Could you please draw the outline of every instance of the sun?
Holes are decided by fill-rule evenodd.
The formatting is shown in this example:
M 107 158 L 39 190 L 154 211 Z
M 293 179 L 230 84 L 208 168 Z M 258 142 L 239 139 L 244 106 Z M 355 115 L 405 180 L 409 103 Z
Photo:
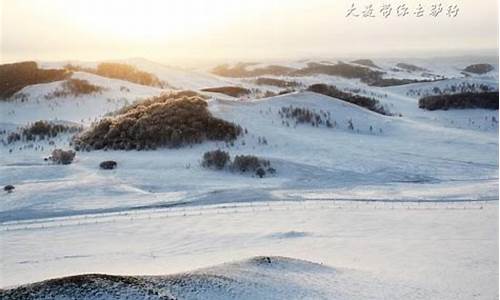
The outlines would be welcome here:
M 216 3 L 198 0 L 170 1 L 157 1 L 151 0 L 139 1 L 135 0 L 125 1 L 110 0 L 104 1 L 97 1 L 93 0 L 81 1 L 72 1 L 71 11 L 65 14 L 69 21 L 84 31 L 99 35 L 105 38 L 125 40 L 136 42 L 170 40 L 183 38 L 187 36 L 206 32 L 209 28 L 221 23 L 228 14 L 227 8 L 232 6 L 221 5 L 223 1 Z M 61 9 L 68 9 L 68 5 L 62 5 Z

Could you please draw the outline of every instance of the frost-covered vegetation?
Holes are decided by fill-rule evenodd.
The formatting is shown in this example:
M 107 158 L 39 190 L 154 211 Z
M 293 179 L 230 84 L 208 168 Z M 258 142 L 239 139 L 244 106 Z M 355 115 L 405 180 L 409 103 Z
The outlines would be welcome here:
M 375 99 L 357 95 L 341 91 L 336 87 L 332 85 L 320 84 L 316 84 L 309 86 L 307 90 L 329 96 L 360 106 L 380 114 L 387 115 L 392 115 L 379 101 Z
M 71 164 L 76 154 L 75 152 L 71 150 L 55 149 L 54 149 L 51 154 L 52 155 L 48 158 L 56 164 L 61 164 L 66 165 Z
M 238 125 L 213 117 L 207 108 L 207 103 L 199 96 L 187 97 L 179 97 L 166 94 L 161 96 L 151 98 L 141 103 L 134 104 L 121 110 L 120 114 L 103 119 L 75 138 L 74 143 L 77 150 L 108 149 L 138 150 L 165 147 L 173 148 L 202 142 L 206 140 L 232 141 L 240 135 L 242 130 Z
M 35 84 L 45 83 L 67 79 L 72 74 L 66 70 L 56 69 L 39 69 L 36 62 L 22 62 L 20 63 L 6 64 L 0 65 L 0 99 L 6 99 L 12 96 L 17 92 L 27 86 Z
M 61 88 L 54 91 L 45 96 L 45 99 L 49 100 L 51 99 L 71 96 L 76 97 L 93 94 L 97 94 L 102 92 L 105 88 L 90 83 L 86 80 L 76 79 L 68 79 L 62 83 Z
M 65 66 L 65 69 L 71 71 L 82 71 L 95 74 L 101 76 L 115 79 L 119 79 L 143 85 L 159 87 L 165 87 L 168 85 L 166 83 L 161 81 L 156 75 L 143 71 L 142 71 L 131 65 L 126 64 L 122 63 L 100 63 L 96 69 L 89 68 L 85 68 L 78 66 L 69 64 Z
M 429 96 L 419 99 L 419 107 L 428 110 L 437 110 L 460 109 L 475 108 L 494 109 L 498 110 L 499 106 L 499 91 L 495 92 L 471 93 L 471 92 L 448 95 L 443 95 Z

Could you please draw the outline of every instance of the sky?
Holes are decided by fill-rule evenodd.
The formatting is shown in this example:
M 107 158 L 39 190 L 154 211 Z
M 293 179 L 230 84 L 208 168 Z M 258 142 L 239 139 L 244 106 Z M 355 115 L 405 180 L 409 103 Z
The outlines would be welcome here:
M 0 0 L 1 24 L 1 62 L 8 62 L 26 60 L 98 60 L 142 57 L 157 61 L 182 64 L 200 61 L 223 61 L 303 58 L 309 57 L 362 56 L 375 57 L 397 55 L 436 55 L 459 52 L 465 53 L 498 49 L 498 0 L 386 0 L 256 0 L 248 1 L 224 0 Z M 430 16 L 432 5 L 442 3 L 443 11 L 436 17 Z M 397 7 L 403 4 L 409 8 L 409 16 L 397 17 Z M 446 16 L 449 5 L 459 7 L 457 17 Z M 380 11 L 385 3 L 392 7 L 391 15 L 385 18 Z M 370 5 L 374 6 L 374 17 L 362 17 Z M 415 16 L 420 4 L 424 10 L 424 17 Z M 353 15 L 346 17 L 351 7 L 355 8 Z

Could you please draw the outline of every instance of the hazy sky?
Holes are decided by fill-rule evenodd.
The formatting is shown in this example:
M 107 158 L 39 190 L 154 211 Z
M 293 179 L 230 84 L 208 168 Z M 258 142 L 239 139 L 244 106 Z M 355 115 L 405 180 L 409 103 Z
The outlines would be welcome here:
M 218 60 L 294 58 L 313 56 L 381 56 L 388 53 L 415 53 L 424 51 L 437 54 L 460 50 L 498 49 L 498 14 L 497 0 L 400 0 L 396 1 L 370 0 L 256 0 L 246 1 L 224 0 L 1 0 L 1 58 L 3 62 L 31 59 L 50 60 L 78 59 L 91 60 L 137 57 L 142 57 L 165 62 L 180 62 L 188 60 Z M 424 7 L 426 16 L 419 18 L 414 16 L 396 17 L 395 7 L 406 3 L 412 14 L 420 3 Z M 371 3 L 375 9 L 376 18 L 346 17 L 347 11 L 354 4 L 359 14 Z M 432 4 L 441 3 L 445 10 L 437 17 L 428 16 Z M 387 19 L 380 15 L 379 10 L 384 3 L 391 4 L 394 10 Z M 460 11 L 457 17 L 452 18 L 445 16 L 448 5 L 458 5 Z

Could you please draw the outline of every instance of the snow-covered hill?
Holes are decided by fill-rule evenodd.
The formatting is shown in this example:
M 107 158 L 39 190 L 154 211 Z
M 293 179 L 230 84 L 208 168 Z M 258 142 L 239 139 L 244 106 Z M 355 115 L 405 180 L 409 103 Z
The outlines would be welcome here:
M 315 263 L 281 257 L 256 257 L 244 261 L 231 263 L 176 275 L 149 277 L 110 276 L 97 274 L 57 279 L 34 284 L 7 291 L 4 299 L 19 299 L 23 297 L 34 297 L 38 299 L 68 298 L 77 297 L 81 299 L 226 299 L 329 299 L 335 298 L 348 299 L 365 299 L 400 298 L 409 293 L 416 293 L 423 297 L 429 291 L 418 291 L 414 286 L 406 286 L 396 282 L 386 282 L 367 273 L 344 269 L 338 270 Z M 384 291 L 380 291 L 377 285 L 383 285 L 388 288 Z

